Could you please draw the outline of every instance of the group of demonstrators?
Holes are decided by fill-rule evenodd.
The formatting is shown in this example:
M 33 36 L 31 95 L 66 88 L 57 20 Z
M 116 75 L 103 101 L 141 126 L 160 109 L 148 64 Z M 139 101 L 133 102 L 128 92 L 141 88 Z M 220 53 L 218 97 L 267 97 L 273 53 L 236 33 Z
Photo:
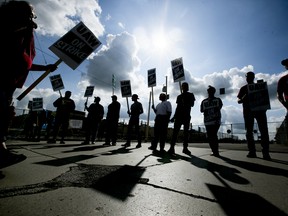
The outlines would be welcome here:
M 6 43 L 2 43 L 0 59 L 3 73 L 0 83 L 0 165 L 14 163 L 26 157 L 12 153 L 8 150 L 5 143 L 9 122 L 14 114 L 12 100 L 14 92 L 16 88 L 22 88 L 29 71 L 47 71 L 54 72 L 57 68 L 57 64 L 39 65 L 32 63 L 36 54 L 34 44 L 33 31 L 38 27 L 34 20 L 37 17 L 34 12 L 32 7 L 27 1 L 5 1 L 0 7 L 0 14 L 1 26 L 5 33 L 0 33 L 0 40 Z M 188 136 L 191 117 L 190 113 L 195 101 L 194 93 L 189 92 L 189 86 L 187 82 L 183 82 L 181 86 L 181 94 L 177 96 L 175 113 L 171 119 L 172 109 L 171 103 L 167 101 L 166 94 L 161 93 L 159 97 L 160 103 L 155 107 L 153 104 L 152 108 L 156 115 L 154 131 L 154 138 L 151 143 L 150 150 L 156 150 L 159 141 L 160 147 L 160 152 L 164 152 L 165 144 L 167 137 L 168 122 L 174 122 L 174 127 L 170 145 L 169 154 L 175 154 L 175 146 L 178 134 L 182 125 L 184 126 L 183 153 L 190 155 L 191 153 L 188 149 Z M 261 135 L 261 141 L 263 158 L 267 160 L 271 159 L 269 153 L 269 139 L 266 113 L 266 109 L 254 109 L 249 98 L 249 85 L 254 83 L 255 74 L 249 71 L 246 75 L 247 84 L 241 88 L 238 94 L 238 103 L 243 104 L 243 114 L 246 130 L 246 135 L 248 146 L 248 157 L 252 158 L 257 157 L 256 152 L 253 132 L 254 118 L 257 121 Z M 223 104 L 220 98 L 215 97 L 216 88 L 209 86 L 207 90 L 208 97 L 201 102 L 200 108 L 200 112 L 204 114 L 204 122 L 210 147 L 212 151 L 213 156 L 219 157 L 219 147 L 217 134 L 221 123 L 221 109 Z M 75 108 L 75 104 L 71 98 L 71 91 L 66 91 L 64 96 L 57 99 L 53 104 L 57 108 L 52 138 L 47 141 L 55 144 L 60 126 L 62 127 L 61 143 L 65 143 L 64 140 L 68 126 L 69 120 L 69 115 Z M 88 113 L 85 123 L 86 134 L 83 144 L 87 144 L 95 142 L 96 134 L 100 123 L 104 115 L 104 109 L 100 102 L 100 97 L 95 97 L 95 102 L 88 107 L 86 102 L 85 107 Z M 112 95 L 112 104 L 109 104 L 106 119 L 106 130 L 105 145 L 116 145 L 118 123 L 120 111 L 120 104 L 117 100 L 117 95 Z M 132 99 L 133 103 L 128 111 L 129 119 L 127 138 L 127 142 L 122 146 L 126 148 L 131 146 L 132 132 L 134 126 L 137 134 L 137 143 L 136 148 L 141 148 L 141 134 L 139 128 L 139 119 L 143 111 L 142 105 L 138 100 L 138 94 L 133 94 Z M 288 108 L 288 74 L 279 80 L 277 92 L 279 100 L 287 110 Z M 288 59 L 284 59 L 281 63 L 288 70 Z

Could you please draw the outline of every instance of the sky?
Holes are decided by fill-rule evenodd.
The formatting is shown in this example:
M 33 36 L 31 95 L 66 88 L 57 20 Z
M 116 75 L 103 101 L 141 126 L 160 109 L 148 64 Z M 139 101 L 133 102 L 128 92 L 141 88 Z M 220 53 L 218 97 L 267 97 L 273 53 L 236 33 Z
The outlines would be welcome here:
M 243 123 L 242 106 L 237 103 L 237 95 L 240 87 L 246 84 L 245 73 L 249 71 L 254 71 L 256 75 L 256 80 L 262 79 L 267 82 L 269 90 L 271 109 L 267 111 L 268 122 L 283 122 L 286 111 L 277 99 L 276 90 L 278 81 L 286 72 L 280 61 L 288 57 L 288 30 L 286 26 L 288 18 L 288 0 L 282 0 L 216 0 L 85 0 L 81 1 L 75 0 L 30 0 L 36 11 L 38 28 L 35 32 L 35 40 L 37 55 L 33 63 L 41 64 L 54 63 L 59 58 L 48 48 L 56 41 L 77 24 L 81 21 L 89 28 L 103 44 L 74 71 L 62 62 L 52 75 L 60 74 L 63 80 L 65 89 L 61 90 L 62 94 L 67 90 L 72 91 L 72 98 L 75 102 L 77 110 L 84 111 L 84 104 L 86 100 L 84 93 L 88 85 L 95 86 L 94 96 L 99 96 L 106 113 L 107 107 L 111 102 L 112 88 L 112 73 L 116 78 L 116 87 L 115 92 L 121 105 L 121 119 L 127 121 L 127 100 L 121 96 L 119 81 L 124 80 L 130 80 L 132 92 L 139 95 L 139 101 L 143 104 L 144 112 L 141 116 L 142 121 L 146 122 L 148 118 L 150 88 L 147 83 L 147 71 L 156 67 L 156 79 L 157 85 L 153 87 L 154 103 L 157 104 L 160 93 L 167 80 L 169 99 L 174 114 L 176 106 L 176 97 L 180 94 L 179 83 L 173 81 L 171 65 L 171 60 L 182 58 L 185 72 L 185 81 L 189 83 L 189 90 L 194 93 L 196 101 L 191 113 L 191 124 L 196 125 L 203 125 L 203 116 L 200 112 L 200 102 L 207 97 L 207 88 L 210 84 L 217 89 L 216 96 L 221 98 L 224 105 L 222 109 L 222 124 Z M 28 101 L 38 97 L 43 97 L 45 109 L 55 110 L 52 104 L 59 96 L 59 92 L 54 92 L 48 76 L 25 97 L 19 102 L 16 98 L 43 73 L 39 72 L 30 72 L 23 88 L 16 91 L 14 95 L 14 103 L 17 109 L 27 109 Z M 225 88 L 226 94 L 219 95 L 219 88 Z M 149 119 L 152 124 L 155 116 L 152 112 Z M 94 101 L 91 96 L 88 100 L 88 105 Z M 131 98 L 128 98 L 128 104 L 131 105 Z

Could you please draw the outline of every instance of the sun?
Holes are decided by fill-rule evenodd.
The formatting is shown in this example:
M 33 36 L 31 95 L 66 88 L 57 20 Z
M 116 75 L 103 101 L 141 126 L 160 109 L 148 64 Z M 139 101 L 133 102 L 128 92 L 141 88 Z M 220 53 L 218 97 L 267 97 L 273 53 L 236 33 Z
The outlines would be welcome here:
M 160 31 L 161 32 L 153 32 L 155 33 L 151 35 L 152 48 L 154 52 L 161 53 L 167 51 L 167 50 L 169 46 L 169 41 L 168 37 L 165 33 Z

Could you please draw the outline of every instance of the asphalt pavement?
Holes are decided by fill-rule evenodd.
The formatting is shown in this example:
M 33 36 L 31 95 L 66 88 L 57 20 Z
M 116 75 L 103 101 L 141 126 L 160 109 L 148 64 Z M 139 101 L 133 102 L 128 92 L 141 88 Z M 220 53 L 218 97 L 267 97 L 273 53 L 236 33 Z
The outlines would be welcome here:
M 165 153 L 148 151 L 149 143 L 143 143 L 141 148 L 135 148 L 136 142 L 126 149 L 122 147 L 123 142 L 118 142 L 116 146 L 102 146 L 103 142 L 82 146 L 80 141 L 68 141 L 64 144 L 48 144 L 44 142 L 30 142 L 16 140 L 8 142 L 8 147 L 17 154 L 24 154 L 27 158 L 21 162 L 0 169 L 0 216 L 68 216 L 72 215 L 90 216 L 94 215 L 109 216 L 150 216 L 223 215 L 271 215 L 275 216 L 288 215 L 288 146 L 271 145 L 271 161 L 262 160 L 261 147 L 257 144 L 257 158 L 247 158 L 246 144 L 220 144 L 220 158 L 211 156 L 211 151 L 206 143 L 189 144 L 189 149 L 192 154 L 188 155 L 182 153 L 182 144 L 177 144 L 175 151 L 177 155 L 171 156 Z M 170 144 L 166 144 L 167 151 Z

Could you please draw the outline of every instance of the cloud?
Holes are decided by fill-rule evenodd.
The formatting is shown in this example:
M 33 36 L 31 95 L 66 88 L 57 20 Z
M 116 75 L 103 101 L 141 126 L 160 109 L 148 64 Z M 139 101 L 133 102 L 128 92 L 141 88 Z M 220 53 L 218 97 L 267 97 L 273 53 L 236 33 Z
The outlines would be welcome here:
M 116 35 L 111 35 L 111 34 L 107 36 L 106 46 L 103 46 L 89 63 L 87 70 L 87 75 L 90 84 L 96 86 L 103 89 L 110 90 L 112 86 L 112 75 L 114 74 L 116 78 L 116 86 L 119 90 L 119 82 L 122 80 L 129 80 L 134 77 L 139 77 L 136 72 L 140 70 L 139 69 L 141 63 L 137 55 L 138 50 L 138 46 L 135 40 L 134 36 L 126 32 Z
M 125 29 L 125 25 L 123 23 L 119 22 L 118 25 L 121 29 Z
M 104 31 L 104 27 L 99 20 L 102 10 L 98 3 L 98 1 L 92 0 L 79 1 L 77 0 L 64 1 L 52 0 L 47 1 L 43 0 L 30 0 L 29 2 L 34 6 L 36 14 L 38 14 L 38 18 L 36 20 L 38 27 L 37 32 L 43 35 L 57 36 L 61 36 L 75 26 L 79 21 L 83 21 L 84 23 L 97 37 L 103 35 Z

